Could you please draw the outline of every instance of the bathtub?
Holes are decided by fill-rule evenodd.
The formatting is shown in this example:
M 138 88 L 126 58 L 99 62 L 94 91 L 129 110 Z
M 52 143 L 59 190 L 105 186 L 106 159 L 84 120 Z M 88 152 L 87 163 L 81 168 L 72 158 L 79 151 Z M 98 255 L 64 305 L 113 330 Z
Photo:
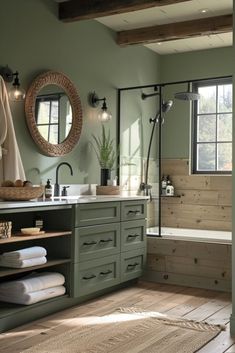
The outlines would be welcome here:
M 161 235 L 163 238 L 175 240 L 194 241 L 200 242 L 227 243 L 231 243 L 232 241 L 232 232 L 226 231 L 219 231 L 194 229 L 178 228 L 166 227 L 162 227 L 161 230 Z M 150 227 L 152 228 L 147 228 L 147 235 L 150 236 L 158 236 L 158 227 Z

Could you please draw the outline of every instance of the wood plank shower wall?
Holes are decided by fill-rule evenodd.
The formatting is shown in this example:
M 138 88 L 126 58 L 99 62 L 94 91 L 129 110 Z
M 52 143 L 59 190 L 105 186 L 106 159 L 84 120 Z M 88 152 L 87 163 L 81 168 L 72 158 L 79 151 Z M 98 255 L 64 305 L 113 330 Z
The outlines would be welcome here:
M 172 198 L 168 197 L 162 198 L 162 226 L 197 229 L 220 230 L 231 231 L 232 227 L 232 217 L 231 213 L 232 207 L 232 180 L 231 175 L 189 175 L 189 161 L 185 159 L 162 159 L 162 174 L 169 175 L 175 188 L 175 194 L 182 196 L 179 198 Z

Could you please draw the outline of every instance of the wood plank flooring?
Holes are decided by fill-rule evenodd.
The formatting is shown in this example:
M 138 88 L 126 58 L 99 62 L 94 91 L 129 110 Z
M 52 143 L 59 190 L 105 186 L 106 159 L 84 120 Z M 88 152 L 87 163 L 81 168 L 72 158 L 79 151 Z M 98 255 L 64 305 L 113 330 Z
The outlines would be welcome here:
M 210 323 L 226 325 L 226 331 L 221 332 L 217 337 L 199 351 L 199 353 L 235 353 L 235 339 L 230 338 L 229 327 L 229 320 L 232 308 L 231 303 L 231 294 L 222 292 L 171 285 L 159 284 L 147 282 L 140 282 L 132 286 L 103 296 L 75 307 L 57 313 L 7 332 L 0 335 L 0 353 L 17 353 L 57 334 L 71 328 L 74 323 L 74 318 L 81 318 L 90 315 L 105 315 L 110 313 L 118 307 L 123 306 L 133 306 L 148 310 L 166 313 L 172 316 L 183 317 L 200 321 L 204 320 Z

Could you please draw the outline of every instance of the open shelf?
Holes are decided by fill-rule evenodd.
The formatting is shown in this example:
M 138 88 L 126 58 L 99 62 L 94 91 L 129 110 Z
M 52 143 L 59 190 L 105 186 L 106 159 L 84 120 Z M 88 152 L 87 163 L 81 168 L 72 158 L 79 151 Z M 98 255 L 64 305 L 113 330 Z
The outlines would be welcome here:
M 23 311 L 29 310 L 33 308 L 39 308 L 43 305 L 56 303 L 57 302 L 61 302 L 65 300 L 65 298 L 69 298 L 69 296 L 68 294 L 64 294 L 64 295 L 53 298 L 48 299 L 34 304 L 29 305 L 13 304 L 15 303 L 1 302 L 0 300 L 0 319 L 9 315 L 13 315 L 19 313 Z
M 168 196 L 166 195 L 161 195 L 161 198 L 179 198 L 182 196 L 180 195 L 171 195 L 173 196 L 169 195 Z
M 70 259 L 51 259 L 53 260 L 48 260 L 47 263 L 43 264 L 44 265 L 39 265 L 23 268 L 16 268 L 0 267 L 0 278 L 3 277 L 16 274 L 27 272 L 29 272 L 40 269 L 50 267 L 57 265 L 68 263 L 72 262 L 71 261 Z
M 23 235 L 20 233 L 14 234 L 9 238 L 0 239 L 0 244 L 12 243 L 17 242 L 30 240 L 39 239 L 49 238 L 54 237 L 58 237 L 62 236 L 71 235 L 71 231 L 47 231 L 43 234 L 35 235 Z

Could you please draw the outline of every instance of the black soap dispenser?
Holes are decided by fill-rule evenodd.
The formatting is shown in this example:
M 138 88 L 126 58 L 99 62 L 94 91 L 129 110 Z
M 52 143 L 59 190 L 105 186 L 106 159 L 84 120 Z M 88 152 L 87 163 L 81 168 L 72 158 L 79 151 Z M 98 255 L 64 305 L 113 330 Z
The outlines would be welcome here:
M 47 182 L 47 183 L 45 187 L 45 198 L 50 199 L 52 196 L 52 187 L 50 183 L 50 180 L 52 179 L 48 179 Z

